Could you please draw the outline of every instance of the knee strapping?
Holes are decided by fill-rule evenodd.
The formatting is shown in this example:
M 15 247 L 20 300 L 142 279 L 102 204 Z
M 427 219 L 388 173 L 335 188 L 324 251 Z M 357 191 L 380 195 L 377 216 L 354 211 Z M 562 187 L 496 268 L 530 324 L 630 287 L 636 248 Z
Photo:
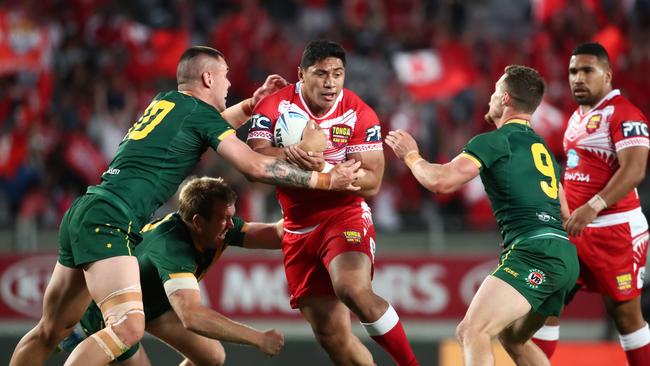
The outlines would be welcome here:
M 95 333 L 91 335 L 91 338 L 97 342 L 97 343 L 110 359 L 112 361 L 114 360 L 128 350 L 130 348 L 123 342 L 122 342 L 112 329 L 112 326 L 109 325 L 100 331 Z
M 100 308 L 106 325 L 109 326 L 119 325 L 126 320 L 129 314 L 140 314 L 144 315 L 141 289 L 140 285 L 135 285 L 115 291 L 109 295 L 97 304 Z

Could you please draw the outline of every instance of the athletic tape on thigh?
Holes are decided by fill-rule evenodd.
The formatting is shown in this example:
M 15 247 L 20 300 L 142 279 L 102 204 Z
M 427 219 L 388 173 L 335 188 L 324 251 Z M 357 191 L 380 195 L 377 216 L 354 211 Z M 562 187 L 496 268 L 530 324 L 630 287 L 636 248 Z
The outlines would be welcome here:
M 140 285 L 135 285 L 113 292 L 97 304 L 100 308 L 106 325 L 118 325 L 124 321 L 125 321 L 128 315 L 134 313 L 142 314 L 144 316 L 142 297 Z
M 129 347 L 121 341 L 117 335 L 115 334 L 110 325 L 109 325 L 102 330 L 91 335 L 91 338 L 97 342 L 100 347 L 112 361 L 114 360 L 129 349 Z

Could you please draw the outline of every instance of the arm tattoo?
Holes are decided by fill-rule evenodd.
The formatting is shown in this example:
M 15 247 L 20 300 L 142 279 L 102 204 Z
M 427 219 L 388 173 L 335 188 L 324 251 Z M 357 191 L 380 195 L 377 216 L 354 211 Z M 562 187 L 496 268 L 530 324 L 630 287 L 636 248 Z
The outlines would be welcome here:
M 282 160 L 276 159 L 265 168 L 265 176 L 259 181 L 266 183 L 276 185 L 308 188 L 311 179 L 312 173 L 311 171 L 305 171 Z

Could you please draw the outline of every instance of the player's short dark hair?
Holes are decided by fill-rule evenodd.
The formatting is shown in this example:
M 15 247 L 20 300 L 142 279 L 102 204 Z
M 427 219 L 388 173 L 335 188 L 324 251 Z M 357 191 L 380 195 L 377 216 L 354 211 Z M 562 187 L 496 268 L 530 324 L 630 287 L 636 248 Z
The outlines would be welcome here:
M 178 63 L 177 70 L 177 83 L 180 84 L 189 82 L 191 80 L 188 80 L 192 72 L 189 68 L 193 61 L 199 57 L 204 56 L 211 57 L 217 59 L 221 58 L 225 58 L 222 52 L 218 50 L 211 47 L 203 46 L 192 46 L 184 51 Z
M 306 46 L 301 59 L 300 66 L 302 69 L 306 69 L 311 66 L 320 61 L 330 57 L 339 58 L 345 67 L 346 61 L 346 53 L 343 47 L 339 44 L 335 42 L 326 40 L 313 40 Z
M 589 42 L 580 44 L 574 48 L 572 52 L 572 56 L 579 55 L 592 55 L 597 57 L 598 61 L 603 63 L 609 67 L 610 65 L 610 61 L 609 56 L 607 51 L 600 43 L 594 42 Z
M 506 76 L 504 79 L 505 89 L 513 100 L 513 106 L 519 111 L 532 114 L 539 105 L 543 96 L 545 87 L 544 82 L 538 71 L 532 68 L 520 65 L 509 65 L 504 70 Z
M 222 178 L 205 177 L 195 178 L 190 179 L 182 188 L 179 197 L 179 207 L 178 211 L 182 219 L 187 222 L 191 222 L 194 215 L 197 214 L 206 219 L 210 219 L 212 215 L 212 211 L 215 201 L 220 200 L 228 204 L 234 204 L 237 198 L 236 193 L 224 182 Z

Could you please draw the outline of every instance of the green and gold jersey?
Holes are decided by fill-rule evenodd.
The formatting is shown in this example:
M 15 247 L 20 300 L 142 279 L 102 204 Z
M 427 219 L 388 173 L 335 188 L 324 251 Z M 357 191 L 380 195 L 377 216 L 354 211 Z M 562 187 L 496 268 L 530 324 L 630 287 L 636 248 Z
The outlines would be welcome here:
M 175 91 L 158 94 L 147 108 L 142 116 L 128 132 L 120 144 L 116 154 L 107 171 L 103 173 L 99 187 L 112 193 L 125 203 L 133 220 L 132 226 L 134 231 L 139 231 L 142 226 L 149 221 L 155 210 L 175 193 L 179 185 L 191 172 L 206 149 L 210 147 L 216 150 L 220 142 L 228 135 L 235 132 L 214 107 L 191 96 Z
M 559 194 L 559 166 L 547 148 L 542 138 L 536 134 L 524 120 L 511 120 L 500 128 L 490 132 L 478 135 L 468 142 L 462 153 L 480 166 L 480 176 L 492 205 L 495 217 L 505 246 L 510 245 L 513 241 L 535 236 L 544 231 L 566 237 L 561 221 Z
M 217 261 L 227 246 L 242 246 L 245 237 L 246 223 L 238 217 L 233 217 L 234 227 L 228 231 L 222 246 L 214 249 L 203 249 L 196 247 L 193 243 L 188 230 L 178 213 L 171 213 L 164 218 L 146 226 L 143 233 L 143 240 L 135 249 L 140 269 L 140 278 L 146 317 L 149 320 L 159 316 L 171 308 L 166 293 L 164 284 L 171 279 L 182 278 L 188 278 L 199 282 L 205 275 L 211 265 Z

